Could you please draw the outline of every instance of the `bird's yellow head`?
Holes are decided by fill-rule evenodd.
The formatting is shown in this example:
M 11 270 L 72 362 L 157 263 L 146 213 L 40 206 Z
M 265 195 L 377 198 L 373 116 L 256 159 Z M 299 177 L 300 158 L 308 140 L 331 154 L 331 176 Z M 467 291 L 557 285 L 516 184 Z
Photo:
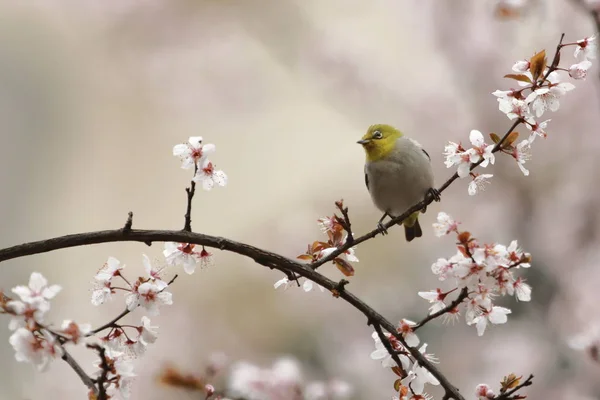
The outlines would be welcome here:
M 357 143 L 362 145 L 366 153 L 367 161 L 376 161 L 385 157 L 395 148 L 396 142 L 403 135 L 400 131 L 390 125 L 380 124 L 369 126 L 367 133 Z

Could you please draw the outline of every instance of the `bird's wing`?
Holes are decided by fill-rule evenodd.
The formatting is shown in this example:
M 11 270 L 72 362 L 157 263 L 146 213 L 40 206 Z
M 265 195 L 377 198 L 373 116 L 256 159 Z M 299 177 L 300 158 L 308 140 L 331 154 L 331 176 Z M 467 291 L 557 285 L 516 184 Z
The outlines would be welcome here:
M 431 159 L 428 153 L 424 149 L 420 143 L 413 139 L 409 138 L 410 141 L 416 146 L 421 149 L 428 159 L 430 162 L 431 160 Z
M 369 188 L 369 181 L 368 176 L 366 170 L 366 165 L 364 171 L 365 183 L 368 190 Z
M 431 160 L 431 159 L 428 153 L 422 148 L 421 149 L 425 155 L 426 155 L 429 160 L 430 162 Z

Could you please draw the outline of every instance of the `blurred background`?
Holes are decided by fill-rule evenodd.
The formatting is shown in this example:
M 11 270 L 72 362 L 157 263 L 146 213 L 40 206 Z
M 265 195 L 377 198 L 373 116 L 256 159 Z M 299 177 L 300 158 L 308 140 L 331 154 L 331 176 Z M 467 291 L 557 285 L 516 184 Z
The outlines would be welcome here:
M 78 0 L 17 2 L 4 0 L 0 2 L 0 119 L 2 126 L 0 165 L 2 247 L 72 233 L 121 227 L 131 209 L 135 228 L 181 229 L 185 210 L 185 188 L 191 176 L 172 155 L 172 146 L 198 134 L 218 147 L 211 160 L 230 177 L 228 186 L 208 192 L 199 190 L 193 207 L 193 230 L 220 235 L 295 257 L 313 240 L 323 239 L 315 220 L 334 211 L 333 202 L 341 198 L 349 206 L 355 233 L 371 231 L 379 217 L 363 184 L 363 151 L 355 142 L 372 123 L 391 123 L 422 143 L 431 156 L 439 185 L 453 172 L 444 168 L 442 152 L 447 140 L 467 142 L 470 129 L 503 134 L 510 125 L 491 93 L 515 84 L 503 78 L 514 62 L 544 48 L 552 55 L 562 31 L 569 42 L 594 34 L 594 21 L 577 1 L 561 0 L 520 2 L 416 0 Z M 569 349 L 567 340 L 600 324 L 599 193 L 597 173 L 600 163 L 598 72 L 596 67 L 561 102 L 561 110 L 551 115 L 548 139 L 535 141 L 529 177 L 524 177 L 511 157 L 501 156 L 489 172 L 495 177 L 485 192 L 468 197 L 466 180 L 454 183 L 422 219 L 424 237 L 407 245 L 401 228 L 358 247 L 360 262 L 347 288 L 394 322 L 404 318 L 419 320 L 428 313 L 428 305 L 416 292 L 441 286 L 429 268 L 436 259 L 454 254 L 453 237 L 435 238 L 431 225 L 440 210 L 451 214 L 482 241 L 508 243 L 515 238 L 533 257 L 533 266 L 523 274 L 533 288 L 532 303 L 518 303 L 508 298 L 500 304 L 514 310 L 507 325 L 493 326 L 482 338 L 461 319 L 452 327 L 435 320 L 419 334 L 441 361 L 440 369 L 470 398 L 477 383 L 486 382 L 496 387 L 504 374 L 535 375 L 535 385 L 526 391 L 534 399 L 600 399 L 599 366 L 585 354 Z M 368 356 L 375 348 L 364 316 L 328 293 L 274 290 L 273 283 L 284 276 L 235 255 L 215 251 L 215 266 L 178 279 L 172 288 L 174 303 L 151 321 L 160 327 L 160 338 L 137 363 L 132 399 L 201 398 L 157 385 L 156 376 L 167 362 L 192 373 L 202 371 L 212 353 L 224 352 L 231 361 L 244 360 L 267 368 L 283 355 L 298 359 L 307 380 L 339 378 L 352 383 L 355 399 L 386 399 L 392 396 L 394 375 Z M 126 243 L 77 248 L 5 262 L 0 267 L 0 286 L 5 289 L 27 282 L 32 270 L 63 286 L 47 321 L 70 319 L 99 325 L 116 315 L 125 306 L 119 295 L 112 303 L 96 308 L 89 303 L 93 276 L 111 254 L 125 264 L 130 275 L 142 274 L 142 253 L 159 260 L 163 246 Z M 4 365 L 0 380 L 0 399 L 84 398 L 86 390 L 69 366 L 58 360 L 42 375 L 30 365 L 15 362 L 7 328 L 0 329 L 0 355 Z M 89 372 L 94 358 L 88 350 L 72 351 Z M 342 276 L 331 264 L 322 271 L 337 280 Z M 570 48 L 562 55 L 564 67 L 575 62 Z M 142 314 L 137 311 L 129 320 L 136 324 Z

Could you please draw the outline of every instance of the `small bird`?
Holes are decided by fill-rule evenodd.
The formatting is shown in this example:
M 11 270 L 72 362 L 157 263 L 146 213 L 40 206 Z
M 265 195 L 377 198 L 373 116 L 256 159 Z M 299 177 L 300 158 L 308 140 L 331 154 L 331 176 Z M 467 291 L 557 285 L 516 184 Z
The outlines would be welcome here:
M 429 192 L 439 202 L 439 192 L 433 187 L 434 181 L 429 154 L 414 140 L 406 137 L 398 130 L 390 125 L 378 124 L 369 127 L 368 131 L 357 143 L 361 144 L 366 152 L 365 175 L 365 182 L 375 206 L 384 213 L 377 225 L 382 234 L 386 234 L 386 230 L 382 223 L 386 216 L 395 217 L 400 215 L 424 199 Z M 402 223 L 404 225 L 406 240 L 410 242 L 416 237 L 422 237 L 422 231 L 418 220 L 419 210 L 405 219 Z

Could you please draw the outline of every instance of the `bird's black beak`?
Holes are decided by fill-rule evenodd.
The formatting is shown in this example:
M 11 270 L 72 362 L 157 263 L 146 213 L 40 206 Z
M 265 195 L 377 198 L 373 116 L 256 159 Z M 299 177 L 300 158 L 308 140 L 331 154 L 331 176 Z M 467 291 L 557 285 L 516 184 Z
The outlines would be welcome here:
M 368 139 L 363 139 L 358 141 L 357 142 L 357 143 L 363 145 L 368 143 L 372 140 Z

